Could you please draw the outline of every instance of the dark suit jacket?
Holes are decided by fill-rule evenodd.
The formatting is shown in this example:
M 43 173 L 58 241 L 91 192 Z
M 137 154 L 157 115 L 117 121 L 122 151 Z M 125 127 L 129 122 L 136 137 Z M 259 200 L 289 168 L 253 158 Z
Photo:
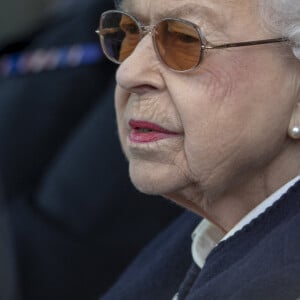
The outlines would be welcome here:
M 97 299 L 115 280 L 119 274 L 147 241 L 179 214 L 180 209 L 157 197 L 151 197 L 140 194 L 133 187 L 128 177 L 128 166 L 121 152 L 118 140 L 113 105 L 114 75 L 115 67 L 104 58 L 96 63 L 14 76 L 0 78 L 0 162 L 4 189 L 11 219 L 21 291 L 24 300 L 36 300 Z M 21 40 L 10 45 L 2 46 L 0 55 L 10 55 L 16 52 L 36 51 L 41 48 L 48 50 L 53 47 L 68 47 L 74 44 L 99 43 L 97 36 L 94 32 L 98 25 L 99 16 L 102 11 L 111 8 L 112 1 L 87 0 L 79 1 L 50 18 L 35 32 Z
M 228 239 L 218 244 L 209 255 L 202 270 L 192 263 L 190 250 L 191 244 L 190 235 L 199 220 L 191 214 L 187 213 L 179 219 L 144 250 L 110 291 L 100 299 L 107 300 L 171 300 L 175 293 L 179 292 L 178 300 L 295 300 L 300 299 L 300 199 L 300 181 L 277 202 L 249 224 Z

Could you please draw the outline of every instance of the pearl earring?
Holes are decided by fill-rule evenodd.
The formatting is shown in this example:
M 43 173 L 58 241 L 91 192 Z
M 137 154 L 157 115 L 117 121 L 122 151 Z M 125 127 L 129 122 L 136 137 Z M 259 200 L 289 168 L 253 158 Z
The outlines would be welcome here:
M 300 117 L 300 102 L 298 102 L 294 108 L 291 116 L 290 123 L 288 129 L 288 134 L 290 138 L 295 139 L 295 140 L 300 139 Z
M 300 139 L 300 127 L 298 126 L 291 126 L 288 130 L 288 135 L 293 139 Z

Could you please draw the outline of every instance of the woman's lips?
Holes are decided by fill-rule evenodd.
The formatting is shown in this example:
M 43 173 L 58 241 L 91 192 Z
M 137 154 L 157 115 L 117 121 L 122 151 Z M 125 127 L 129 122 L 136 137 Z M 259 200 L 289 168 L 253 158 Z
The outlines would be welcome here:
M 159 125 L 149 122 L 146 121 L 130 120 L 129 125 L 131 129 L 129 136 L 129 140 L 134 143 L 147 143 L 156 141 L 172 137 L 179 134 L 172 132 L 159 126 Z

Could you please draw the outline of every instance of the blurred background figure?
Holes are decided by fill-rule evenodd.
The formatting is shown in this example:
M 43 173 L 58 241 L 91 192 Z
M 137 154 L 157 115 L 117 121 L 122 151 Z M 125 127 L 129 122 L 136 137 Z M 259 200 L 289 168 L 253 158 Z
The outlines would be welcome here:
M 11 0 L 0 2 L 1 25 L 0 33 L 0 166 L 5 202 L 12 226 L 11 230 L 16 254 L 12 261 L 16 260 L 17 274 L 11 273 L 11 287 L 17 283 L 23 300 L 98 299 L 110 286 L 144 244 L 182 211 L 163 199 L 156 199 L 141 194 L 133 188 L 127 173 L 127 164 L 121 152 L 117 136 L 113 106 L 114 66 L 102 57 L 95 32 L 101 12 L 113 7 L 113 1 L 105 0 L 66 1 L 44 0 Z

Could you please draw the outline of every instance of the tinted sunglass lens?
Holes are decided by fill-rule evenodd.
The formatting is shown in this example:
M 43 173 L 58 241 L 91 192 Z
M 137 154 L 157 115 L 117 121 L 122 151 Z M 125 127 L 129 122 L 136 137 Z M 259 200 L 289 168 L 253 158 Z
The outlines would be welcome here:
M 100 22 L 100 35 L 102 47 L 107 57 L 115 62 L 120 63 L 124 61 L 134 50 L 140 39 L 139 28 L 135 20 L 125 14 L 118 12 L 110 12 L 102 15 Z
M 182 71 L 188 70 L 193 68 L 198 65 L 200 60 L 201 54 L 201 42 L 199 34 L 196 28 L 192 24 L 188 23 L 178 20 L 166 19 L 159 23 L 156 28 L 155 35 L 155 41 L 157 50 L 160 56 L 162 61 L 173 70 Z

